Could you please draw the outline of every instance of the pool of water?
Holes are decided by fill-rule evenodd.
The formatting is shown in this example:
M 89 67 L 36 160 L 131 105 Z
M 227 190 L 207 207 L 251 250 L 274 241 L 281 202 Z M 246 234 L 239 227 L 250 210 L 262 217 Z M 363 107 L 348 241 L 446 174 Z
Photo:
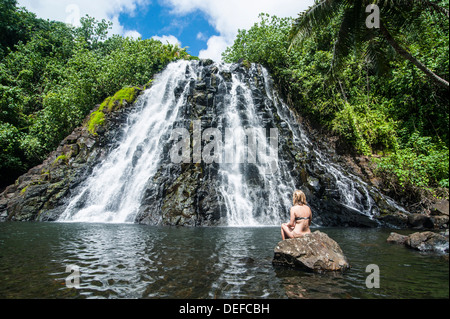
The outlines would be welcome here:
M 280 240 L 279 227 L 236 228 L 193 228 L 151 227 L 142 225 L 122 224 L 27 223 L 0 223 L 0 298 L 98 298 L 237 299 L 336 298 L 340 299 L 353 298 L 449 298 L 449 260 L 438 254 L 425 254 L 385 242 L 391 230 L 384 229 L 332 228 L 319 228 L 339 243 L 353 268 L 342 274 L 314 274 L 292 269 L 277 268 L 272 265 L 273 249 Z M 366 267 L 371 264 L 378 265 L 380 275 L 379 288 L 367 288 L 366 279 L 372 272 L 366 272 Z

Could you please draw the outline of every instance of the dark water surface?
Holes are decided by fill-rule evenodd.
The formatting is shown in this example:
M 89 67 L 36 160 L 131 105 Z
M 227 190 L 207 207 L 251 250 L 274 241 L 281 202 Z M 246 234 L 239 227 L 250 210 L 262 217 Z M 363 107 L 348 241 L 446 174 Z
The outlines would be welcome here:
M 19 223 L 0 223 L 0 298 L 148 298 L 193 299 L 270 298 L 274 299 L 289 298 L 449 298 L 449 263 L 442 256 L 422 253 L 386 243 L 390 230 L 382 229 L 324 228 L 320 229 L 339 243 L 353 268 L 343 274 L 315 274 L 289 269 L 274 268 L 272 264 L 273 250 L 280 239 L 279 227 L 245 228 L 177 228 L 122 224 Z M 370 264 L 376 264 L 380 270 L 380 288 L 366 288 L 366 279 L 369 274 L 365 268 Z M 71 273 L 66 271 L 69 265 L 78 265 L 80 273 L 79 288 L 68 288 L 65 281 Z

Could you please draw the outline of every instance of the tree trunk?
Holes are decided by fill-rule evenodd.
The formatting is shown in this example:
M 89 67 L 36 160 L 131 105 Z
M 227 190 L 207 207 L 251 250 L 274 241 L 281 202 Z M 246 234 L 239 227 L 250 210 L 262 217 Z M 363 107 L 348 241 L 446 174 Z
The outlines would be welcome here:
M 385 27 L 383 23 L 380 20 L 380 30 L 383 35 L 387 41 L 395 50 L 399 54 L 403 57 L 408 60 L 421 70 L 428 76 L 432 79 L 434 83 L 449 90 L 449 82 L 444 79 L 440 77 L 415 58 L 407 51 L 398 44 L 389 32 Z

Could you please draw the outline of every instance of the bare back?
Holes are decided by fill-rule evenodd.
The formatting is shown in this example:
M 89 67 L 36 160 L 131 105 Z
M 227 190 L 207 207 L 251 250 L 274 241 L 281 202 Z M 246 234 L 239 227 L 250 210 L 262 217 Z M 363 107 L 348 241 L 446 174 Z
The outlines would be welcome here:
M 291 219 L 290 224 L 294 226 L 293 232 L 298 235 L 302 235 L 306 233 L 310 233 L 309 225 L 310 226 L 311 225 L 312 215 L 311 209 L 306 205 L 296 205 L 291 208 Z

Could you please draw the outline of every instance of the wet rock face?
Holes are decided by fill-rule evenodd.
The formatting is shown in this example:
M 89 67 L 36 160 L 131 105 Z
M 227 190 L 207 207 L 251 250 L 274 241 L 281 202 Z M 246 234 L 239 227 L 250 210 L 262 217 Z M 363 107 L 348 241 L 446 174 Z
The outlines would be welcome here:
M 346 257 L 338 244 L 326 234 L 318 231 L 297 238 L 284 240 L 278 243 L 274 250 L 273 265 L 278 266 L 283 266 L 297 268 L 309 271 L 316 272 L 344 271 L 350 267 Z
M 224 135 L 224 127 L 231 125 L 224 116 L 224 109 L 230 98 L 233 76 L 241 78 L 250 89 L 253 105 L 261 127 L 278 129 L 279 162 L 286 170 L 276 172 L 281 175 L 280 181 L 292 181 L 296 188 L 302 188 L 307 195 L 308 201 L 313 210 L 319 213 L 314 216 L 316 224 L 335 226 L 353 226 L 374 227 L 379 225 L 378 221 L 370 216 L 359 213 L 354 209 L 342 204 L 342 197 L 334 176 L 318 163 L 318 157 L 296 140 L 291 130 L 298 127 L 291 127 L 283 120 L 287 115 L 278 113 L 278 109 L 268 97 L 267 86 L 261 67 L 249 68 L 242 64 L 233 65 L 229 70 L 220 69 L 217 65 L 204 61 L 198 79 L 190 83 L 190 93 L 180 112 L 182 118 L 174 126 L 188 129 L 193 138 L 193 121 L 199 121 L 202 128 L 221 128 Z M 149 183 L 136 222 L 148 224 L 191 225 L 218 225 L 224 222 L 227 212 L 223 197 L 219 190 L 222 183 L 226 182 L 219 173 L 221 165 L 214 163 L 173 164 L 169 158 L 170 144 L 167 144 L 158 173 Z M 263 208 L 268 206 L 267 200 L 273 190 L 264 185 L 264 177 L 258 173 L 258 166 L 247 163 L 242 167 L 248 194 L 257 208 Z M 243 89 L 238 87 L 236 91 L 236 109 L 243 127 L 251 125 L 252 120 L 245 111 L 249 107 L 245 101 Z M 283 195 L 289 204 L 280 204 L 274 208 L 287 218 L 293 189 L 289 189 Z M 360 206 L 371 206 L 363 199 Z M 393 210 L 385 204 L 385 213 Z M 195 138 L 190 142 L 195 149 Z M 383 199 L 378 195 L 379 202 L 384 204 Z M 247 212 L 262 215 L 263 212 Z M 364 189 L 356 190 L 364 194 Z M 204 140 L 201 147 L 205 146 Z
M 140 210 L 135 219 L 137 223 L 153 225 L 206 226 L 213 226 L 221 223 L 221 219 L 225 214 L 225 208 L 219 190 L 218 163 L 207 164 L 203 161 L 197 162 L 191 157 L 190 163 L 174 163 L 170 155 L 173 143 L 167 142 L 160 162 L 159 169 L 153 178 L 149 181 L 142 199 Z M 219 77 L 226 77 L 231 79 L 231 75 L 227 74 L 218 75 L 219 69 L 208 60 L 204 60 L 202 72 L 196 81 L 189 82 L 189 91 L 186 103 L 181 106 L 178 119 L 173 127 L 188 129 L 191 139 L 190 147 L 195 148 L 193 134 L 193 121 L 198 121 L 202 128 L 218 127 L 217 119 L 222 111 L 221 107 L 226 91 L 219 89 Z M 180 95 L 187 83 L 181 83 L 174 91 Z M 170 135 L 165 139 L 169 141 Z
M 202 139 L 199 146 L 194 136 L 194 123 L 199 123 L 202 128 L 219 128 L 224 136 L 229 119 L 224 116 L 226 105 L 230 103 L 230 94 L 234 77 L 239 77 L 249 90 L 254 111 L 259 127 L 278 129 L 278 163 L 283 169 L 276 172 L 279 181 L 290 181 L 290 186 L 282 191 L 279 185 L 267 186 L 265 177 L 259 173 L 256 165 L 249 163 L 242 166 L 247 195 L 258 209 L 248 214 L 264 215 L 270 196 L 277 192 L 282 199 L 271 204 L 270 210 L 278 212 L 282 220 L 287 219 L 293 190 L 297 188 L 303 190 L 313 211 L 313 222 L 320 225 L 337 226 L 376 227 L 394 213 L 396 209 L 387 203 L 376 190 L 353 183 L 348 192 L 359 195 L 352 199 L 364 212 L 345 204 L 341 180 L 349 176 L 338 177 L 325 166 L 321 156 L 310 150 L 322 142 L 312 140 L 309 146 L 292 132 L 298 131 L 300 125 L 297 120 L 290 117 L 288 110 L 281 110 L 275 105 L 278 98 L 271 93 L 261 66 L 250 66 L 240 63 L 224 69 L 208 60 L 199 61 L 199 74 L 180 82 L 174 89 L 175 96 L 184 99 L 173 127 L 189 130 L 191 154 L 196 147 L 204 148 L 208 143 Z M 93 134 L 88 131 L 85 124 L 68 136 L 43 164 L 29 171 L 0 195 L 0 220 L 27 220 L 50 221 L 57 220 L 64 210 L 69 199 L 79 191 L 78 187 L 90 176 L 93 170 L 120 142 L 123 127 L 127 121 L 132 105 L 126 105 L 105 115 L 104 124 Z M 192 160 L 188 163 L 173 163 L 170 154 L 172 144 L 170 134 L 160 139 L 164 146 L 156 174 L 149 180 L 142 195 L 141 204 L 134 222 L 151 225 L 210 226 L 226 224 L 227 208 L 221 186 L 228 181 L 221 175 L 219 163 Z M 253 120 L 246 111 L 249 106 L 242 87 L 236 89 L 236 111 L 243 127 L 251 126 Z M 138 147 L 132 161 L 136 164 L 142 155 Z

